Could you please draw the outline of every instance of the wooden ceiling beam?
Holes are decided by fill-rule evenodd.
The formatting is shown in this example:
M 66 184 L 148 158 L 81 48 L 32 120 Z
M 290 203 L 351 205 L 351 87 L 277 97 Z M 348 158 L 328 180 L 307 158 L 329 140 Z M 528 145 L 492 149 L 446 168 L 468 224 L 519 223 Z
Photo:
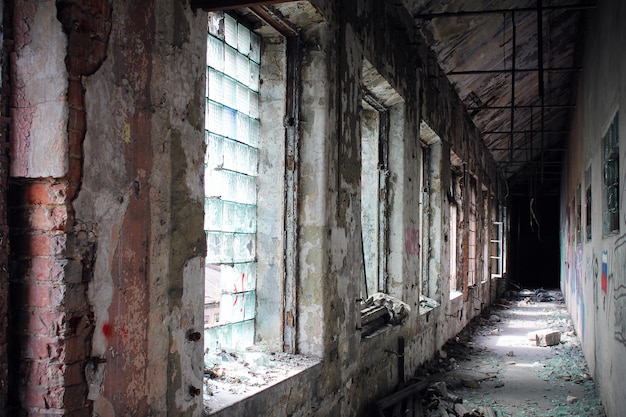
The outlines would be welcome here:
M 201 9 L 205 11 L 213 11 L 226 10 L 246 7 L 263 6 L 284 3 L 288 2 L 288 0 L 262 0 L 260 1 L 248 0 L 191 0 L 191 7 L 195 9 Z

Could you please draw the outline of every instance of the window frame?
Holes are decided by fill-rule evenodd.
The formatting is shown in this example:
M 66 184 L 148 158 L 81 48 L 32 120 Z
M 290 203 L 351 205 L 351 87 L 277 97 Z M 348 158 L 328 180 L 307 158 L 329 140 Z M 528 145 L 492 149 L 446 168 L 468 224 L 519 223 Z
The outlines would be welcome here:
M 602 144 L 603 182 L 603 237 L 609 237 L 620 233 L 619 202 L 620 198 L 619 194 L 620 190 L 619 155 L 619 111 L 616 112 L 602 140 Z
M 255 19 L 262 21 L 261 26 L 248 21 L 249 15 L 244 15 L 235 10 L 214 12 L 210 13 L 230 15 L 257 31 L 261 44 L 259 74 L 269 74 L 264 65 L 282 65 L 281 77 L 265 77 L 259 87 L 259 118 L 265 122 L 261 124 L 260 143 L 270 143 L 279 149 L 269 160 L 280 161 L 265 186 L 258 185 L 257 218 L 257 261 L 264 256 L 262 252 L 272 250 L 280 252 L 266 258 L 267 266 L 265 272 L 257 271 L 256 298 L 256 311 L 254 323 L 253 346 L 262 341 L 264 348 L 291 353 L 297 352 L 297 266 L 299 261 L 297 249 L 298 231 L 298 215 L 297 207 L 299 164 L 298 144 L 300 139 L 299 124 L 300 69 L 298 62 L 301 39 L 298 31 L 287 22 L 272 14 L 265 13 L 265 7 L 255 5 L 252 9 Z M 262 231 L 259 222 L 262 207 L 276 218 L 276 211 L 281 213 L 272 226 Z M 277 196 L 279 209 L 274 203 L 259 203 L 268 193 L 261 190 L 271 188 Z M 275 91 L 284 91 L 276 97 L 269 93 L 271 84 Z M 263 174 L 259 165 L 258 172 L 259 178 Z M 275 36 L 279 41 L 267 41 Z M 263 157 L 259 152 L 259 161 Z M 276 187 L 277 181 L 282 187 Z M 276 109 L 276 102 L 281 107 Z

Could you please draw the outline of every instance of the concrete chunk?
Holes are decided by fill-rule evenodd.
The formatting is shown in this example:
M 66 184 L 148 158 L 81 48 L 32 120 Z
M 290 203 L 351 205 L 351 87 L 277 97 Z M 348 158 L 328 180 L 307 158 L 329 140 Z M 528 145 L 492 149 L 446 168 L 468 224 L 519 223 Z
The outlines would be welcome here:
M 551 346 L 556 345 L 560 343 L 561 335 L 560 331 L 549 329 L 540 330 L 528 333 L 528 339 L 535 342 L 537 346 Z

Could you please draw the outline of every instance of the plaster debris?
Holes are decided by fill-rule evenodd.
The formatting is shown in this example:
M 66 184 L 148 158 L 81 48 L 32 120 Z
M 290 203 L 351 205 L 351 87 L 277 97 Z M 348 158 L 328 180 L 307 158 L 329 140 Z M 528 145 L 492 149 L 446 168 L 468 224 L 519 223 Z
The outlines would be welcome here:
M 386 309 L 388 316 L 388 322 L 393 325 L 402 324 L 406 319 L 410 311 L 410 307 L 405 303 L 398 299 L 387 294 L 381 293 L 375 293 L 365 301 L 365 308 L 374 306 L 379 307 L 383 307 Z
M 580 342 L 571 328 L 571 321 L 566 310 L 559 291 L 542 290 L 540 299 L 553 301 L 536 301 L 534 290 L 521 294 L 509 292 L 507 300 L 501 300 L 502 304 L 474 319 L 461 333 L 444 345 L 445 357 L 439 354 L 434 359 L 420 367 L 406 387 L 376 403 L 379 408 L 379 415 L 391 416 L 400 409 L 406 410 L 409 403 L 414 416 L 435 417 L 450 417 L 470 416 L 474 417 L 553 416 L 606 416 L 602 403 L 595 393 L 595 385 L 581 351 Z M 538 334 L 537 328 L 547 331 L 541 334 L 558 334 L 561 342 L 540 348 L 529 336 Z M 491 316 L 496 313 L 500 318 L 498 335 L 493 333 Z M 516 360 L 510 361 L 512 355 Z
M 206 351 L 204 358 L 204 405 L 206 413 L 217 411 L 286 379 L 316 364 L 319 360 L 299 355 L 295 355 L 283 353 L 269 353 L 253 351 Z

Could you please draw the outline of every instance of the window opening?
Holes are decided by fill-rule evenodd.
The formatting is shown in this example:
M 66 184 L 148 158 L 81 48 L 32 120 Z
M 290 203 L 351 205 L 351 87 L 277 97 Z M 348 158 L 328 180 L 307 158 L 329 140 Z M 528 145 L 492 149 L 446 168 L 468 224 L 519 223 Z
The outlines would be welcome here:
M 438 271 L 441 271 L 442 252 L 446 249 L 440 245 L 431 245 L 431 236 L 441 236 L 443 232 L 443 225 L 441 221 L 444 217 L 442 212 L 443 206 L 441 169 L 443 148 L 441 139 L 430 127 L 426 122 L 420 121 L 420 130 L 421 170 L 419 197 L 419 222 L 420 232 L 419 271 L 421 275 L 420 284 L 420 294 L 419 311 L 421 315 L 427 313 L 440 305 L 438 300 L 441 296 Z
M 387 204 L 386 193 L 388 172 L 387 162 L 388 126 L 389 122 L 388 111 L 369 94 L 365 94 L 362 104 L 361 127 L 361 209 L 362 239 L 364 262 L 364 284 L 362 288 L 361 297 L 365 299 L 377 292 L 388 293 L 387 282 L 386 258 L 387 252 Z
M 363 264 L 360 289 L 361 309 L 358 326 L 363 338 L 371 337 L 382 329 L 402 323 L 408 315 L 409 306 L 391 294 L 392 286 L 388 261 L 390 250 L 389 234 L 390 225 L 394 224 L 394 213 L 388 202 L 389 184 L 389 141 L 402 144 L 404 108 L 402 99 L 390 85 L 367 60 L 363 60 L 360 115 L 361 153 L 360 193 L 361 197 L 361 240 L 363 259 Z
M 298 167 L 299 62 L 297 58 L 300 50 L 298 32 L 278 14 L 267 14 L 263 5 L 230 12 L 210 12 L 208 16 L 206 86 L 205 229 L 207 236 L 207 253 L 205 271 L 205 409 L 216 411 L 279 382 L 315 364 L 319 360 L 294 355 L 297 316 L 295 294 L 297 255 L 293 242 L 297 241 L 296 203 Z
M 585 234 L 587 242 L 591 241 L 592 237 L 592 206 L 591 183 L 591 166 L 585 172 L 586 195 L 585 196 Z
M 430 236 L 428 232 L 430 228 L 430 199 L 431 157 L 430 148 L 425 145 L 421 145 L 422 157 L 422 166 L 420 183 L 419 220 L 421 235 L 421 246 L 419 255 L 420 265 L 419 270 L 421 275 L 420 286 L 420 294 L 424 296 L 429 296 L 429 278 Z
M 468 285 L 472 286 L 476 285 L 477 279 L 476 275 L 477 271 L 477 214 L 476 191 L 476 180 L 472 177 L 470 177 L 469 186 L 469 213 L 468 232 L 469 236 L 468 241 Z
M 482 186 L 483 198 L 483 213 L 482 224 L 483 234 L 482 232 L 480 238 L 482 245 L 481 251 L 481 255 L 482 273 L 481 282 L 486 282 L 490 276 L 489 271 L 490 268 L 489 259 L 490 254 L 489 249 L 490 224 L 491 224 L 489 214 L 489 202 L 488 195 L 486 187 Z
M 457 276 L 457 246 L 458 239 L 457 235 L 458 227 L 458 222 L 457 215 L 458 209 L 456 203 L 450 203 L 450 226 L 449 224 L 450 234 L 449 239 L 450 245 L 450 286 L 451 292 L 458 291 Z
M 490 251 L 494 254 L 490 256 L 492 263 L 492 271 L 496 271 L 491 274 L 491 278 L 502 278 L 503 274 L 503 249 L 504 227 L 504 223 L 501 221 L 494 221 L 492 231 L 493 229 L 493 236 L 491 240 L 492 247 L 492 251 Z
M 463 283 L 462 275 L 464 270 L 463 261 L 463 256 L 464 244 L 463 240 L 464 214 L 463 204 L 464 192 L 464 169 L 461 159 L 452 151 L 450 151 L 450 159 L 452 164 L 451 171 L 451 189 L 449 194 L 450 206 L 450 237 L 449 241 L 450 245 L 450 297 L 453 298 L 461 294 L 463 290 Z
M 604 195 L 603 208 L 603 236 L 607 236 L 619 233 L 620 226 L 619 223 L 619 127 L 619 112 L 617 112 L 612 122 L 603 138 L 604 185 L 603 190 Z
M 205 188 L 205 229 L 207 237 L 207 252 L 205 274 L 205 328 L 222 327 L 219 332 L 210 333 L 215 336 L 214 343 L 222 345 L 253 345 L 256 293 L 257 171 L 260 123 L 259 114 L 259 99 L 260 37 L 226 13 L 209 13 L 207 60 Z

